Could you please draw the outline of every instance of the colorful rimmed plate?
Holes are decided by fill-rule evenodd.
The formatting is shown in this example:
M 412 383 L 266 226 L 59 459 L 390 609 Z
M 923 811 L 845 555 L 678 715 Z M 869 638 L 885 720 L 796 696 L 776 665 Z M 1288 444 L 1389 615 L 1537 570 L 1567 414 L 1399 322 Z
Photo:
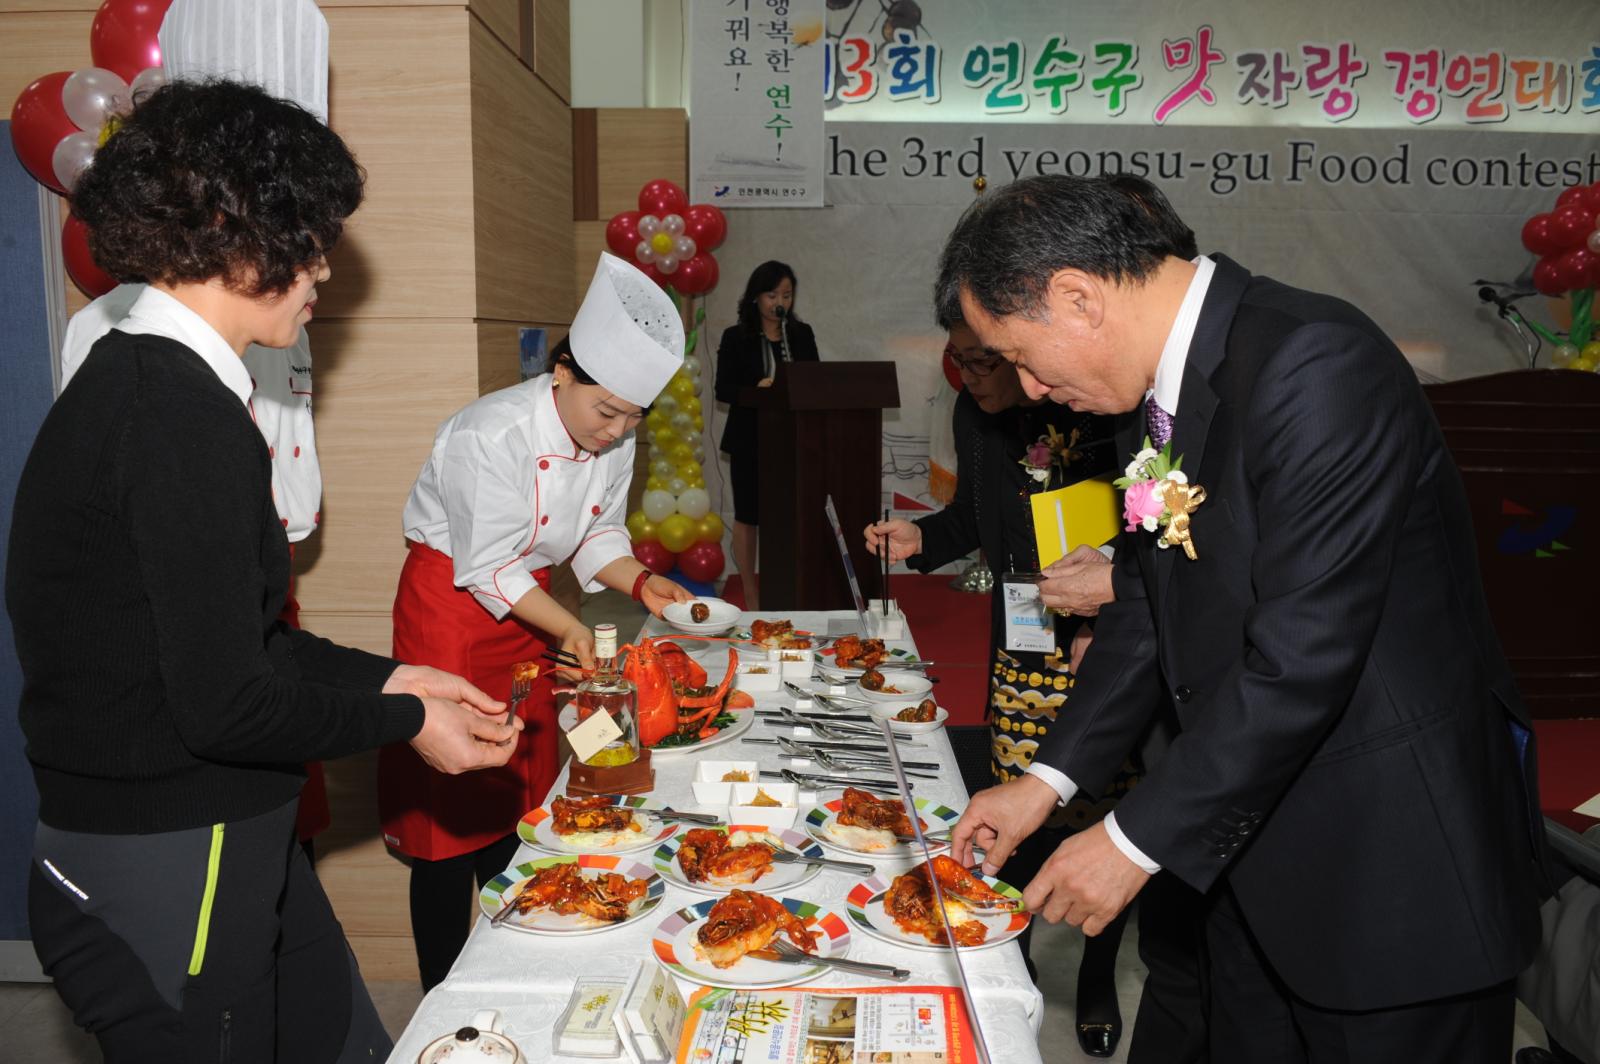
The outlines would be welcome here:
M 894 944 L 915 948 L 943 951 L 950 947 L 931 943 L 925 936 L 903 930 L 884 909 L 883 898 L 895 877 L 885 874 L 870 877 L 857 883 L 846 897 L 846 912 L 853 925 L 868 934 Z M 995 915 L 974 915 L 989 931 L 982 945 L 962 948 L 971 949 L 986 949 L 1015 939 L 1029 925 L 1031 913 L 1023 911 L 1019 913 Z M 997 892 L 1021 904 L 1021 891 L 989 876 L 977 875 L 981 880 Z
M 730 968 L 720 969 L 697 953 L 695 937 L 711 909 L 721 899 L 712 899 L 678 910 L 664 918 L 657 928 L 651 944 L 657 958 L 679 976 L 708 986 L 731 989 L 758 989 L 790 986 L 815 979 L 829 970 L 826 965 L 778 962 L 746 955 Z M 819 956 L 842 957 L 849 951 L 850 931 L 844 919 L 836 913 L 811 903 L 789 898 L 776 898 L 780 903 L 818 933 L 817 952 Z
M 817 670 L 826 676 L 838 679 L 854 679 L 862 675 L 866 670 L 861 667 L 842 667 L 833 663 L 833 646 L 829 646 L 815 650 L 814 660 Z M 896 663 L 914 662 L 920 660 L 916 655 L 902 648 L 889 648 L 885 660 L 880 666 L 880 669 L 888 668 L 892 669 Z
M 852 844 L 851 840 L 834 836 L 838 812 L 844 803 L 842 797 L 813 807 L 808 813 L 805 822 L 806 832 L 823 844 L 846 852 L 880 858 L 905 858 L 919 855 L 914 841 L 899 841 L 884 847 L 869 848 Z M 925 798 L 916 798 L 915 805 L 925 825 L 924 832 L 938 832 L 953 827 L 960 817 L 959 812 Z M 948 833 L 928 840 L 930 853 L 937 853 L 948 848 Z
M 526 814 L 518 824 L 517 833 L 520 839 L 530 845 L 555 854 L 610 854 L 632 852 L 656 846 L 677 832 L 680 824 L 667 823 L 649 815 L 649 811 L 668 808 L 659 801 L 638 796 L 611 795 L 611 804 L 634 808 L 636 822 L 641 822 L 642 831 L 617 833 L 612 841 L 585 840 L 581 842 L 572 842 L 555 834 L 550 806 L 542 806 Z
M 767 893 L 789 889 L 809 881 L 822 871 L 818 866 L 799 863 L 774 863 L 770 870 L 752 883 L 719 885 L 711 882 L 690 883 L 675 858 L 685 835 L 681 833 L 659 845 L 651 860 L 656 871 L 673 883 L 701 893 L 724 894 L 733 889 L 752 889 Z M 733 831 L 765 832 L 777 838 L 787 850 L 811 857 L 824 857 L 824 851 L 818 844 L 801 832 L 793 829 L 771 830 L 758 825 L 737 825 L 710 829 L 724 832 Z
M 675 746 L 658 746 L 650 748 L 652 759 L 671 758 L 689 754 L 697 754 L 705 749 L 725 743 L 749 730 L 754 722 L 754 707 L 724 710 L 736 718 L 734 722 L 723 728 L 715 736 L 693 743 Z M 576 727 L 578 722 L 575 704 L 569 702 L 558 714 L 558 724 L 564 732 Z
M 645 896 L 634 903 L 625 919 L 610 924 L 582 914 L 562 915 L 547 909 L 536 909 L 511 915 L 500 925 L 531 933 L 558 936 L 585 935 L 620 927 L 643 918 L 656 910 L 666 892 L 666 884 L 654 870 L 640 861 L 616 856 L 594 854 L 542 858 L 516 865 L 501 873 L 484 886 L 479 895 L 480 907 L 486 916 L 493 917 L 519 892 L 526 880 L 541 870 L 558 864 L 576 864 L 585 878 L 595 878 L 604 873 L 615 873 L 649 882 Z

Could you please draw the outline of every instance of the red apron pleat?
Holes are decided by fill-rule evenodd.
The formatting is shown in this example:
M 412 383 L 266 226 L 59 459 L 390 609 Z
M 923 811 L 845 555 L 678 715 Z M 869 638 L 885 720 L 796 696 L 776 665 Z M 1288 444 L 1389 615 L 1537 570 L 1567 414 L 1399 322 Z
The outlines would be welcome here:
M 539 804 L 557 777 L 557 729 L 552 677 L 546 672 L 536 680 L 519 713 L 526 725 L 511 761 L 503 767 L 450 776 L 430 768 L 408 744 L 392 744 L 380 750 L 378 780 L 380 817 L 386 844 L 409 857 L 439 860 L 474 851 L 511 833 L 522 816 Z M 491 696 L 502 701 L 509 699 L 511 667 L 518 662 L 541 659 L 550 638 L 510 616 L 499 622 L 467 591 L 453 585 L 453 561 L 445 554 L 411 540 L 393 606 L 393 657 L 406 663 L 431 666 L 466 677 Z M 533 573 L 541 588 L 549 589 L 548 569 Z

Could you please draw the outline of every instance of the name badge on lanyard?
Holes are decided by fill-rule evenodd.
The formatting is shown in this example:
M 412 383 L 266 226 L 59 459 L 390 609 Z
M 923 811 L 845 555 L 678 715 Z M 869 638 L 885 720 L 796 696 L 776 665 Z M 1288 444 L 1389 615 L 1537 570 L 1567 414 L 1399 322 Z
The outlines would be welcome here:
M 1049 653 L 1057 650 L 1052 616 L 1042 600 L 1039 586 L 1040 574 L 1005 573 L 1002 578 L 1002 587 L 1006 649 L 1010 651 L 1029 651 Z

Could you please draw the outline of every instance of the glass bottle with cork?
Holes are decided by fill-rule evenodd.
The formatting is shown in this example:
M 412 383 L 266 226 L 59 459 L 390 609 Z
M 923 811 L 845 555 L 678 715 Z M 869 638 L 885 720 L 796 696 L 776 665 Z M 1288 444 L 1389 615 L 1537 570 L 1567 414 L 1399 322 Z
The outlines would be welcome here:
M 618 734 L 586 758 L 573 757 L 568 788 L 579 793 L 641 793 L 653 786 L 653 772 L 649 766 L 649 751 L 642 750 L 638 728 L 636 687 L 620 672 L 617 663 L 617 634 L 615 624 L 602 624 L 595 627 L 595 669 L 576 686 L 573 698 L 579 725 L 598 713 L 605 713 L 616 726 Z

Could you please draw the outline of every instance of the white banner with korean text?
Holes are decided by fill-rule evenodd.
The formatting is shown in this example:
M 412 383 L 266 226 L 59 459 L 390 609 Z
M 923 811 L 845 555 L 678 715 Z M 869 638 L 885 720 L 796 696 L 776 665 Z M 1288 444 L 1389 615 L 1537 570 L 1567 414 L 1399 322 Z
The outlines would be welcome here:
M 824 0 L 691 0 L 688 27 L 691 69 L 690 200 L 720 207 L 822 207 L 823 201 L 824 117 Z

